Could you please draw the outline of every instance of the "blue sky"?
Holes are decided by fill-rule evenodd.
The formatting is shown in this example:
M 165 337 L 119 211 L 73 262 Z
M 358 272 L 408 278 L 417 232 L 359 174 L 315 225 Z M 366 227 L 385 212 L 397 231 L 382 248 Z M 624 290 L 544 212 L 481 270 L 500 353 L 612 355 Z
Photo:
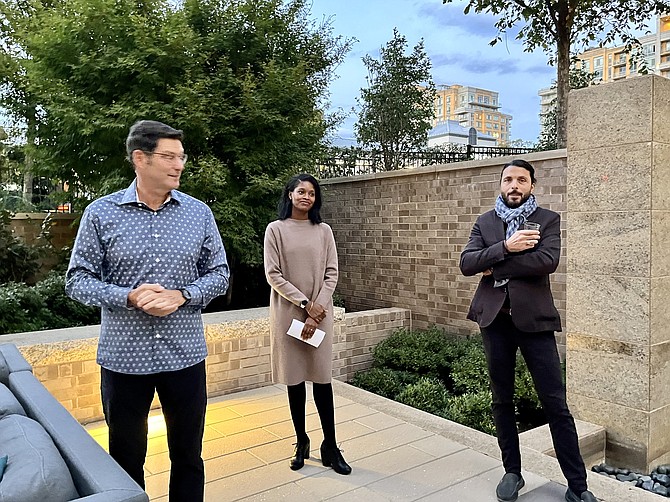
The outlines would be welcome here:
M 364 54 L 378 56 L 380 48 L 392 38 L 394 26 L 407 38 L 409 49 L 423 38 L 426 51 L 432 62 L 433 81 L 437 84 L 462 84 L 498 91 L 502 111 L 512 115 L 511 138 L 536 142 L 540 129 L 539 119 L 540 101 L 537 90 L 550 86 L 555 78 L 555 68 L 547 65 L 548 57 L 544 52 L 525 53 L 521 41 L 514 40 L 514 34 L 508 34 L 507 40 L 492 47 L 488 44 L 497 34 L 494 17 L 482 14 L 463 14 L 467 1 L 457 0 L 450 4 L 443 4 L 441 0 L 313 0 L 312 15 L 316 20 L 331 18 L 334 34 L 358 40 L 344 62 L 335 71 L 340 77 L 331 84 L 331 108 L 349 110 L 357 105 L 356 98 L 360 96 L 360 89 L 366 86 L 365 78 L 367 73 L 362 61 Z M 338 135 L 344 138 L 353 138 L 353 125 L 357 119 L 353 113 L 340 127 Z

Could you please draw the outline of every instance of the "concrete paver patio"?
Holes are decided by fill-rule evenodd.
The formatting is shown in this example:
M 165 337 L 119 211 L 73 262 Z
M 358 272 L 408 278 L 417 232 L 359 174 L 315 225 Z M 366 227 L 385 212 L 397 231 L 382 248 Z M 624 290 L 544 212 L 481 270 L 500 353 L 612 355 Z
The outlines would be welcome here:
M 324 500 L 341 502 L 422 501 L 474 502 L 496 502 L 495 487 L 503 474 L 495 438 L 336 381 L 334 383 L 338 442 L 353 470 L 350 476 L 342 476 L 321 465 L 319 449 L 322 437 L 317 413 L 308 388 L 307 427 L 312 449 L 311 457 L 300 471 L 291 471 L 287 463 L 293 451 L 294 433 L 287 404 L 285 386 L 276 385 L 209 399 L 203 451 L 207 479 L 205 497 L 207 502 L 239 501 Z M 518 499 L 522 502 L 564 501 L 565 484 L 555 459 L 524 448 L 525 484 Z M 154 411 L 150 420 L 150 435 L 146 471 L 146 489 L 153 502 L 167 502 L 169 463 L 164 425 L 159 411 Z M 597 497 L 607 501 L 658 501 L 656 496 L 592 474 L 589 480 Z M 107 448 L 107 429 L 103 422 L 86 425 L 90 433 L 103 447 Z

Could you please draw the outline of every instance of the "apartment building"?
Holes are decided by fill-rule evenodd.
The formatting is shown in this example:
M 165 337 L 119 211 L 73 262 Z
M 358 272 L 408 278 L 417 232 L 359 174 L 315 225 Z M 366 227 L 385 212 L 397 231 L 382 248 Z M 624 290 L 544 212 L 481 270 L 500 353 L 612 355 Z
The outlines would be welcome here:
M 595 82 L 609 82 L 633 77 L 639 74 L 640 66 L 640 60 L 644 61 L 647 72 L 670 78 L 670 14 L 657 17 L 657 32 L 637 38 L 641 45 L 641 52 L 637 58 L 625 52 L 624 46 L 610 47 L 602 47 L 589 49 L 578 55 L 577 66 L 589 73 L 593 73 Z M 538 91 L 541 101 L 541 115 L 545 114 L 552 108 L 556 93 L 555 89 L 545 88 Z
M 474 127 L 478 132 L 495 138 L 498 145 L 507 145 L 510 140 L 510 131 L 512 116 L 501 112 L 498 92 L 469 86 L 455 85 L 438 85 L 436 90 L 435 111 L 433 126 L 450 120 L 455 121 L 461 126 L 467 128 Z
M 639 59 L 642 59 L 649 73 L 653 73 L 670 79 L 670 15 L 657 16 L 657 29 L 655 33 L 643 36 L 638 39 L 641 45 L 641 53 L 638 58 L 633 58 L 631 54 L 627 54 L 622 46 L 612 48 L 608 47 L 596 48 L 588 50 L 578 56 L 579 60 L 578 65 L 584 70 L 595 75 L 595 80 L 605 82 L 628 78 L 638 74 L 639 66 Z

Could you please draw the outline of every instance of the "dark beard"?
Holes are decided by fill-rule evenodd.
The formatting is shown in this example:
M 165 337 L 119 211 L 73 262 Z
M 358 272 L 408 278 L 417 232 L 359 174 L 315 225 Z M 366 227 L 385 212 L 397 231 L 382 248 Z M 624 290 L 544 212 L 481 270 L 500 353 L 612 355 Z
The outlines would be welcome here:
M 525 203 L 530 197 L 530 192 L 529 194 L 522 196 L 522 197 L 519 203 L 514 203 L 509 201 L 508 197 L 506 194 L 502 196 L 505 205 L 511 209 L 515 209 L 519 207 Z

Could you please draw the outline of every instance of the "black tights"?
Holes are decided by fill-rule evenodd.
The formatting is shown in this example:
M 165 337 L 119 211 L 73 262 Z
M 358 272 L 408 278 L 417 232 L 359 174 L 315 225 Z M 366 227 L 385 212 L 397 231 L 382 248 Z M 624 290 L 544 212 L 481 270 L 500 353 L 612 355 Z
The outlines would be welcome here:
M 313 383 L 313 394 L 316 407 L 319 415 L 324 437 L 324 445 L 334 447 L 336 446 L 334 411 L 334 403 L 332 383 L 324 384 Z M 292 419 L 298 442 L 303 443 L 307 442 L 308 438 L 305 427 L 306 384 L 303 382 L 297 385 L 287 386 L 289 405 Z

